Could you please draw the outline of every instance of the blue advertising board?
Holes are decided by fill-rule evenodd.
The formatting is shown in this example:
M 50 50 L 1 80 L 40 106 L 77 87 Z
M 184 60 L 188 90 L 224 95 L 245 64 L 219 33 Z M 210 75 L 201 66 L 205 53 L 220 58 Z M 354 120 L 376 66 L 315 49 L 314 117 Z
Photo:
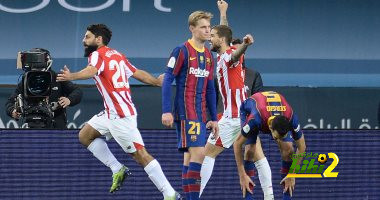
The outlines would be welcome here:
M 380 43 L 380 13 L 380 2 L 376 0 L 355 1 L 349 0 L 318 0 L 314 1 L 292 0 L 281 1 L 271 0 L 262 1 L 256 0 L 235 0 L 229 2 L 228 18 L 235 37 L 242 37 L 249 32 L 255 36 L 255 45 L 248 49 L 246 56 L 248 66 L 255 68 L 263 74 L 264 82 L 269 86 L 301 86 L 358 87 L 379 87 L 380 61 L 379 47 Z M 94 23 L 105 23 L 113 30 L 113 37 L 109 45 L 125 54 L 137 66 L 156 74 L 162 72 L 172 49 L 190 37 L 187 21 L 188 15 L 194 10 L 206 10 L 215 14 L 211 24 L 219 24 L 219 17 L 216 1 L 193 0 L 189 1 L 167 0 L 97 0 L 89 1 L 59 0 L 55 1 L 45 0 L 0 0 L 0 42 L 3 48 L 0 49 L 0 65 L 3 72 L 0 80 L 0 84 L 15 84 L 19 71 L 15 70 L 15 60 L 17 52 L 37 47 L 42 47 L 50 50 L 55 61 L 54 69 L 59 70 L 65 63 L 74 71 L 80 70 L 86 63 L 83 54 L 82 40 L 87 26 Z

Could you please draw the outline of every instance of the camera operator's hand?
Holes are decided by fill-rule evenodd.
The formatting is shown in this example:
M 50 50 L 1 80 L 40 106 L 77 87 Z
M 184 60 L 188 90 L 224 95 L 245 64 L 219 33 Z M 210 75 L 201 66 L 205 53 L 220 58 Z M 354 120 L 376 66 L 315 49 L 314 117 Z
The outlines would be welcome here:
M 64 108 L 65 108 L 70 105 L 71 101 L 66 97 L 60 97 L 58 103 Z
M 20 119 L 21 115 L 21 113 L 17 112 L 16 109 L 13 109 L 12 114 L 12 118 L 17 119 L 17 120 Z
M 64 69 L 61 69 L 61 73 L 57 75 L 57 79 L 58 83 L 60 81 L 69 81 L 73 80 L 72 74 L 66 65 L 65 64 Z

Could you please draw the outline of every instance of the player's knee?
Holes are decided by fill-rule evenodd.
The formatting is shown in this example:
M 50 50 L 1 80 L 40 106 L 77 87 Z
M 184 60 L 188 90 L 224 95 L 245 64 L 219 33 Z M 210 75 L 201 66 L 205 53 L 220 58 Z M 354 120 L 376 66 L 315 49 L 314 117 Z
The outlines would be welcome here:
M 206 157 L 207 156 L 209 157 L 216 158 L 224 149 L 224 148 L 219 146 L 208 143 L 207 142 L 204 153 Z
M 88 136 L 86 132 L 84 132 L 86 131 L 82 129 L 79 133 L 78 136 L 78 138 L 81 144 L 87 147 L 89 144 L 90 146 L 91 141 Z
M 205 155 L 204 152 L 204 148 L 202 147 L 190 147 L 189 149 L 190 159 L 191 161 L 189 162 L 195 162 L 202 163 Z
M 100 133 L 99 133 L 94 129 L 88 125 L 85 125 L 80 131 L 78 135 L 78 138 L 81 144 L 87 147 L 88 146 L 90 145 L 93 140 L 100 136 Z
M 135 161 L 139 164 L 143 166 L 145 166 L 151 161 L 154 159 L 147 151 L 145 148 L 142 148 L 142 149 L 135 151 L 137 152 L 132 153 L 132 156 Z

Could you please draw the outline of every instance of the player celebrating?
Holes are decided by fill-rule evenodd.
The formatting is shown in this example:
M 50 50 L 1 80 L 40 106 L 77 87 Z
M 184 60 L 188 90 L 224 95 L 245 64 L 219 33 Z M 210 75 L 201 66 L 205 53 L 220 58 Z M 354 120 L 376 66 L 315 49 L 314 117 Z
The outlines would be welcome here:
M 294 151 L 292 142 L 295 141 L 297 148 L 297 155 L 305 152 L 306 147 L 305 140 L 303 135 L 296 115 L 284 97 L 278 93 L 271 91 L 256 93 L 242 103 L 240 109 L 241 123 L 242 129 L 240 134 L 234 144 L 235 159 L 237 164 L 241 187 L 243 191 L 243 195 L 249 188 L 250 183 L 252 184 L 250 177 L 245 174 L 242 158 L 242 145 L 248 140 L 256 141 L 259 132 L 270 134 L 278 145 L 281 153 L 282 161 L 281 175 L 283 179 L 280 184 L 284 186 L 283 200 L 290 200 L 294 190 L 295 182 L 295 178 L 286 178 L 286 176 L 292 163 L 291 156 Z M 299 159 L 298 164 L 301 164 L 301 159 Z M 254 154 L 255 149 L 250 153 Z
M 243 68 L 244 54 L 249 45 L 254 43 L 253 37 L 249 34 L 244 37 L 242 44 L 237 47 L 230 46 L 232 39 L 232 30 L 227 25 L 228 23 L 226 13 L 228 5 L 225 1 L 219 1 L 217 2 L 220 13 L 220 25 L 213 27 L 211 31 L 211 50 L 218 53 L 217 64 L 217 76 L 219 89 L 222 99 L 224 110 L 223 115 L 218 122 L 220 129 L 219 138 L 210 136 L 205 148 L 205 158 L 201 170 L 201 194 L 211 176 L 213 169 L 216 157 L 227 148 L 231 147 L 240 132 L 240 121 L 239 108 L 242 103 L 247 97 L 244 82 L 244 72 Z M 271 177 L 271 171 L 267 160 L 264 155 L 260 143 L 259 139 L 257 147 L 251 145 L 252 141 L 248 141 L 246 147 L 246 153 L 252 148 L 257 149 L 254 154 L 245 153 L 244 163 L 246 174 L 253 178 L 254 174 L 255 165 L 259 173 L 259 177 L 264 195 L 264 200 L 273 200 L 273 193 Z M 245 199 L 249 200 L 253 198 L 251 193 L 244 194 Z M 248 157 L 248 155 L 254 155 L 254 157 Z
M 210 38 L 210 21 L 213 14 L 202 11 L 195 11 L 189 17 L 189 28 L 192 34 L 192 38 L 174 49 L 171 54 L 166 70 L 162 90 L 162 123 L 167 126 L 172 126 L 174 119 L 172 114 L 171 91 L 171 85 L 174 79 L 176 80 L 176 94 L 174 106 L 174 112 L 179 150 L 184 152 L 183 175 L 183 190 L 188 200 L 198 200 L 200 188 L 200 171 L 204 156 L 204 149 L 206 134 L 206 128 L 212 128 L 213 135 L 217 137 L 218 133 L 218 129 L 216 113 L 216 96 L 213 79 L 214 64 L 212 54 L 204 45 Z M 206 124 L 206 109 L 207 107 L 211 116 L 211 120 Z
M 96 85 L 104 100 L 105 111 L 93 116 L 81 130 L 79 133 L 79 140 L 98 159 L 112 170 L 113 174 L 113 182 L 110 191 L 112 193 L 119 189 L 125 178 L 130 174 L 128 168 L 119 163 L 109 149 L 104 140 L 100 138 L 103 134 L 108 138 L 114 138 L 126 153 L 130 153 L 135 160 L 142 166 L 149 177 L 163 195 L 165 200 L 175 200 L 180 198 L 179 194 L 175 192 L 165 176 L 158 161 L 153 158 L 146 150 L 140 133 L 137 127 L 137 113 L 131 98 L 131 92 L 129 86 L 128 78 L 132 76 L 140 81 L 151 85 L 160 86 L 161 81 L 148 73 L 135 67 L 129 62 L 125 56 L 117 51 L 106 46 L 110 41 L 112 34 L 108 27 L 102 24 L 96 24 L 88 26 L 83 41 L 85 48 L 85 56 L 89 57 L 88 62 L 88 66 L 79 72 L 72 74 L 66 66 L 58 76 L 57 80 L 62 81 L 94 78 Z

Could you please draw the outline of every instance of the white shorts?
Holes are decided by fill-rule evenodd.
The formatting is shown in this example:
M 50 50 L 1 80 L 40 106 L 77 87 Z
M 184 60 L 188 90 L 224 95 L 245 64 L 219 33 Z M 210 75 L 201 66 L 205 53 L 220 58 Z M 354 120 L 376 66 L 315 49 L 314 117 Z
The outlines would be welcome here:
M 107 140 L 114 138 L 118 144 L 122 147 L 125 152 L 129 153 L 133 153 L 140 149 L 142 149 L 144 146 L 143 140 L 139 131 L 137 127 L 137 120 L 136 116 L 130 116 L 122 118 L 112 119 L 108 119 L 104 111 L 100 113 L 93 116 L 87 123 L 96 130 L 100 132 L 100 134 L 106 136 Z
M 218 121 L 219 131 L 219 138 L 215 139 L 212 134 L 210 134 L 208 139 L 208 143 L 218 146 L 226 148 L 230 148 L 235 141 L 237 137 L 240 132 L 241 127 L 240 126 L 240 118 L 227 118 L 223 117 Z

